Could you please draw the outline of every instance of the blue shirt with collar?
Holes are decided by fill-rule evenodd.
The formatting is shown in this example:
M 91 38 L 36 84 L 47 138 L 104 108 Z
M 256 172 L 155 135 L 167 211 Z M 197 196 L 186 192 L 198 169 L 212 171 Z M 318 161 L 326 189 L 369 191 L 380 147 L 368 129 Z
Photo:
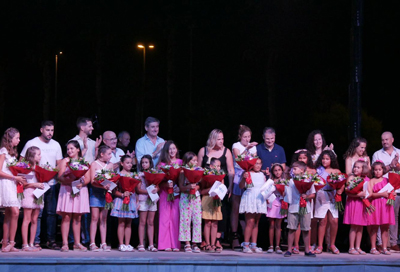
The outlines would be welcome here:
M 151 156 L 152 156 L 152 154 L 156 149 L 158 144 L 165 142 L 165 140 L 157 136 L 157 139 L 155 144 L 153 144 L 153 143 L 146 133 L 143 137 L 137 140 L 135 148 L 135 153 L 139 164 L 142 157 L 147 154 Z M 161 152 L 160 151 L 153 159 L 154 167 L 157 163 Z
M 261 143 L 256 146 L 257 150 L 257 155 L 262 161 L 262 170 L 265 170 L 268 166 L 271 171 L 271 165 L 274 163 L 278 163 L 283 164 L 281 163 L 286 163 L 286 158 L 284 149 L 280 145 L 274 144 L 274 146 L 271 151 L 266 148 L 264 143 Z

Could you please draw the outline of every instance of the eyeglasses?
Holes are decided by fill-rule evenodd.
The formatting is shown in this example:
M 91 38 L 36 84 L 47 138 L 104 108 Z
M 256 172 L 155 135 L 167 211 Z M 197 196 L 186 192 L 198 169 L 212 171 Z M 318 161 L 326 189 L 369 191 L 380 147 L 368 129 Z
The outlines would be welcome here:
M 109 138 L 111 139 L 106 139 L 104 140 L 112 141 L 116 141 L 118 139 L 116 138 Z

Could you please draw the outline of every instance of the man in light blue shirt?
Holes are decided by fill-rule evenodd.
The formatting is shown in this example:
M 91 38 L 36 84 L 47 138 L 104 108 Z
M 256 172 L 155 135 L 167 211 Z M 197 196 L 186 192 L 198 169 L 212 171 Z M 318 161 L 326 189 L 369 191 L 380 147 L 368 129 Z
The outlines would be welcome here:
M 147 133 L 141 138 L 136 141 L 135 151 L 138 162 L 138 166 L 142 157 L 147 154 L 153 157 L 153 162 L 155 167 L 157 163 L 160 155 L 160 154 L 165 142 L 165 140 L 159 137 L 158 137 L 160 121 L 153 117 L 147 117 L 145 121 L 145 129 Z

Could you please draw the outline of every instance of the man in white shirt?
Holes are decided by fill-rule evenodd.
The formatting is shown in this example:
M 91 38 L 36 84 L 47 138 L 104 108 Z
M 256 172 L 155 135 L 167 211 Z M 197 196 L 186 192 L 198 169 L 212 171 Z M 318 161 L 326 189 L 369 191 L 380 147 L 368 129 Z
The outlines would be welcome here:
M 125 155 L 124 151 L 119 148 L 117 148 L 117 140 L 118 140 L 115 133 L 112 131 L 105 131 L 103 134 L 103 140 L 104 144 L 110 147 L 112 151 L 112 158 L 111 156 L 110 162 L 114 164 L 113 168 L 114 170 L 118 168 L 120 164 L 120 158 L 124 155 Z M 128 150 L 127 155 L 131 155 Z
M 399 171 L 400 169 L 399 158 L 400 154 L 400 150 L 393 146 L 394 138 L 391 132 L 384 132 L 381 136 L 382 146 L 383 148 L 379 150 L 374 153 L 372 159 L 372 163 L 378 160 L 382 160 L 386 167 L 386 172 L 392 170 Z M 400 190 L 396 190 L 397 195 L 395 201 L 394 209 L 395 215 L 395 225 L 389 225 L 390 241 L 390 252 L 400 252 L 400 248 L 397 244 L 398 234 L 398 217 L 400 206 Z M 380 229 L 377 236 L 377 249 L 380 250 L 382 249 L 378 247 L 382 247 L 381 234 Z M 384 177 L 388 178 L 387 172 Z
M 78 135 L 77 135 L 73 138 L 70 140 L 75 140 L 79 142 L 82 152 L 82 154 L 86 161 L 90 163 L 92 163 L 96 158 L 97 150 L 102 141 L 102 136 L 100 135 L 95 141 L 89 138 L 90 134 L 91 136 L 94 129 L 93 127 L 92 120 L 89 118 L 83 117 L 79 117 L 76 124 L 79 131 Z
M 26 143 L 21 153 L 21 158 L 25 157 L 27 149 L 32 146 L 38 147 L 41 151 L 41 157 L 40 166 L 47 163 L 54 167 L 56 167 L 63 158 L 60 144 L 52 138 L 54 134 L 54 123 L 51 121 L 43 121 L 40 129 L 41 135 L 30 140 Z M 57 186 L 56 180 L 53 179 L 47 183 L 50 185 L 50 189 L 45 194 L 45 209 L 47 216 L 46 226 L 47 232 L 47 247 L 54 249 L 59 249 L 59 247 L 56 243 L 56 228 L 57 216 L 56 212 L 58 192 L 59 186 Z M 41 220 L 42 211 L 41 210 L 37 224 L 37 230 L 35 240 L 35 246 L 39 246 L 40 242 Z
M 147 117 L 145 121 L 145 129 L 147 133 L 141 138 L 137 140 L 135 150 L 138 166 L 142 157 L 147 154 L 152 156 L 153 160 L 154 166 L 156 166 L 162 149 L 164 145 L 165 140 L 159 137 L 158 137 L 160 121 L 153 117 Z

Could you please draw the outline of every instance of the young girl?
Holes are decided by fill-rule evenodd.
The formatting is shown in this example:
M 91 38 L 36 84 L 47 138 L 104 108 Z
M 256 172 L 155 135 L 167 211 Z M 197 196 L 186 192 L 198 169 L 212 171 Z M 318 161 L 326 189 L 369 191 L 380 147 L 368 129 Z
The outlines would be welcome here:
M 282 250 L 280 248 L 281 231 L 281 227 L 282 219 L 286 217 L 280 214 L 281 206 L 281 201 L 284 197 L 279 193 L 276 189 L 274 193 L 276 198 L 272 203 L 268 204 L 267 209 L 267 216 L 269 219 L 270 224 L 269 225 L 269 236 L 270 246 L 267 253 L 274 253 L 274 235 L 275 237 L 275 243 L 276 245 L 275 250 L 277 254 L 282 254 Z M 284 179 L 284 170 L 281 164 L 276 163 L 271 166 L 271 177 L 267 182 L 267 186 L 273 185 Z
M 254 187 L 246 189 L 243 194 L 241 200 L 239 208 L 239 213 L 244 213 L 245 217 L 246 225 L 244 235 L 244 241 L 242 244 L 244 253 L 263 253 L 262 248 L 257 247 L 257 243 L 258 227 L 259 221 L 262 214 L 267 214 L 267 207 L 266 203 L 260 195 L 260 190 L 266 181 L 265 175 L 261 172 L 262 163 L 261 159 L 257 159 L 256 163 L 250 172 L 251 177 Z M 246 179 L 250 173 L 245 172 L 239 184 L 240 189 L 244 189 L 246 184 Z M 250 242 L 250 237 L 251 239 L 251 245 Z
M 127 191 L 123 192 L 122 188 L 119 186 L 117 191 L 115 191 L 116 198 L 114 200 L 114 207 L 111 212 L 110 215 L 114 217 L 118 217 L 118 231 L 117 231 L 119 243 L 119 251 L 126 252 L 130 252 L 135 250 L 130 244 L 132 219 L 138 217 L 136 200 L 135 193 Z M 131 171 L 133 164 L 133 159 L 129 155 L 125 155 L 121 157 L 120 162 L 122 170 L 120 172 L 120 176 L 126 176 L 130 177 L 134 174 Z M 121 209 L 123 204 L 123 199 L 126 197 L 130 197 L 129 207 L 129 211 L 125 211 Z M 125 237 L 125 243 L 123 242 Z
M 201 189 L 202 201 L 201 203 L 202 207 L 202 217 L 204 220 L 204 230 L 203 232 L 206 245 L 205 246 L 205 250 L 208 252 L 216 252 L 220 253 L 221 249 L 216 247 L 216 240 L 218 228 L 218 221 L 222 220 L 222 216 L 221 207 L 213 207 L 213 197 L 208 196 L 211 188 Z M 219 171 L 221 170 L 221 161 L 213 157 L 210 162 L 210 168 L 215 169 Z M 223 179 L 221 182 L 224 183 Z
M 111 148 L 105 145 L 101 145 L 98 149 L 96 160 L 91 164 L 90 173 L 91 186 L 90 195 L 91 222 L 90 227 L 90 246 L 89 244 L 90 251 L 98 252 L 99 251 L 104 251 L 108 252 L 112 249 L 106 244 L 107 224 L 107 219 L 108 211 L 104 207 L 106 202 L 105 199 L 105 190 L 109 190 L 109 187 L 104 187 L 96 182 L 94 179 L 97 173 L 99 173 L 103 170 L 113 170 L 113 163 L 110 163 L 110 161 L 112 154 Z M 97 230 L 98 222 L 100 218 L 100 224 L 99 228 L 100 232 L 100 239 L 101 241 L 100 248 L 96 246 L 95 242 Z
M 366 192 L 362 191 L 355 195 L 351 194 L 347 194 L 347 198 L 344 215 L 343 223 L 351 225 L 350 229 L 349 238 L 349 254 L 358 255 L 365 255 L 366 253 L 360 249 L 361 240 L 362 238 L 363 226 L 366 226 L 368 221 L 368 216 L 363 203 L 362 198 L 366 196 Z M 348 178 L 348 182 L 356 177 L 363 177 L 366 182 L 369 180 L 367 176 L 369 173 L 368 164 L 364 161 L 356 161 L 354 164 L 352 174 Z
M 144 155 L 141 159 L 139 167 L 140 171 L 139 176 L 141 175 L 142 183 L 136 187 L 136 191 L 139 196 L 139 226 L 138 230 L 139 242 L 140 243 L 137 248 L 139 252 L 145 252 L 144 242 L 146 225 L 147 225 L 147 232 L 149 245 L 148 250 L 152 252 L 156 252 L 158 251 L 154 244 L 154 220 L 155 214 L 157 210 L 157 202 L 153 202 L 150 204 L 146 203 L 149 196 L 147 189 L 148 185 L 144 177 L 143 171 L 154 168 L 152 157 L 149 155 Z M 158 186 L 151 193 L 157 193 L 159 189 Z
M 80 184 L 76 187 L 80 189 L 79 194 L 73 196 L 71 183 L 77 179 L 70 171 L 67 165 L 71 159 L 81 159 L 82 155 L 79 143 L 75 140 L 72 140 L 67 143 L 67 153 L 68 157 L 63 159 L 60 164 L 60 169 L 58 174 L 58 178 L 61 183 L 56 210 L 58 214 L 62 216 L 61 231 L 63 245 L 60 252 L 69 252 L 68 243 L 68 237 L 71 220 L 72 218 L 72 227 L 74 239 L 74 245 L 73 247 L 74 251 L 80 251 L 84 252 L 88 250 L 80 243 L 81 231 L 81 216 L 85 213 L 89 213 L 89 198 L 87 186 L 90 181 L 90 174 L 88 170 L 84 177 L 80 178 Z
M 368 191 L 370 199 L 372 199 L 371 204 L 375 207 L 375 211 L 368 217 L 368 230 L 370 235 L 371 243 L 371 248 L 370 253 L 376 255 L 381 254 L 376 248 L 377 231 L 380 227 L 381 233 L 383 249 L 383 254 L 388 255 L 392 254 L 387 248 L 389 240 L 389 234 L 388 230 L 390 225 L 395 225 L 394 212 L 394 206 L 386 204 L 389 193 L 387 191 L 382 193 L 377 193 L 388 183 L 388 179 L 383 177 L 385 166 L 382 161 L 378 160 L 372 164 L 372 169 L 371 173 L 373 178 L 368 182 Z
M 180 247 L 179 234 L 179 196 L 175 197 L 174 201 L 167 201 L 168 196 L 167 189 L 175 185 L 164 180 L 160 185 L 161 193 L 160 191 L 159 208 L 159 224 L 158 249 L 161 250 L 179 252 Z M 182 161 L 179 157 L 178 149 L 173 141 L 167 141 L 162 149 L 159 162 L 157 168 L 162 166 L 175 164 L 182 165 Z M 175 188 L 175 192 L 179 192 L 179 188 Z
M 201 220 L 202 216 L 200 195 L 193 199 L 189 199 L 188 194 L 191 189 L 199 190 L 199 186 L 196 184 L 190 184 L 185 177 L 182 169 L 179 179 L 179 188 L 181 192 L 181 195 L 179 203 L 180 211 L 179 236 L 179 240 L 185 242 L 184 250 L 189 253 L 191 252 L 196 253 L 200 253 L 200 250 L 196 243 L 201 243 Z M 189 164 L 196 166 L 198 162 L 196 154 L 192 152 L 186 152 L 183 157 L 182 161 L 183 165 Z M 193 224 L 192 229 L 192 240 L 191 237 L 191 223 Z M 192 241 L 193 245 L 190 245 L 190 241 Z
M 43 209 L 44 203 L 39 205 L 34 202 L 35 198 L 33 191 L 37 188 L 43 189 L 45 184 L 37 182 L 34 171 L 29 174 L 33 174 L 33 178 L 29 180 L 25 186 L 24 193 L 24 198 L 21 203 L 21 207 L 24 208 L 24 215 L 23 222 L 21 227 L 22 241 L 22 251 L 38 251 L 41 249 L 33 246 L 35 237 L 37 228 L 37 220 L 41 209 Z M 41 156 L 41 152 L 39 148 L 35 146 L 27 148 L 25 158 L 31 165 L 33 170 L 35 167 L 40 162 Z M 31 225 L 30 230 L 30 238 L 28 244 L 28 230 L 29 224 Z
M 26 184 L 26 179 L 20 176 L 13 176 L 7 165 L 7 164 L 12 162 L 18 156 L 17 147 L 20 141 L 20 134 L 18 130 L 14 128 L 8 128 L 3 135 L 0 146 L 0 207 L 5 208 L 5 213 L 4 218 L 3 229 L 2 252 L 18 252 L 19 250 L 15 248 L 15 238 L 18 222 L 20 203 L 19 199 L 17 197 L 17 183 L 22 184 Z
M 296 161 L 300 161 L 304 162 L 307 166 L 306 174 L 314 175 L 316 172 L 316 171 L 312 158 L 311 154 L 308 150 L 304 149 L 299 149 L 301 150 L 297 150 L 293 155 L 291 163 L 295 162 Z
M 323 249 L 323 244 L 327 223 L 329 223 L 329 245 L 328 250 L 335 254 L 339 254 L 339 251 L 335 245 L 335 241 L 338 229 L 338 211 L 335 207 L 335 198 L 336 193 L 341 195 L 344 189 L 344 184 L 337 192 L 327 183 L 322 189 L 318 191 L 316 196 L 314 218 L 319 219 L 318 238 L 318 246 L 313 253 L 321 254 Z M 334 174 L 340 173 L 339 166 L 336 156 L 331 150 L 326 150 L 321 153 L 316 163 L 317 173 L 326 181 L 329 174 L 336 173 Z
M 353 166 L 355 162 L 361 159 L 365 161 L 370 169 L 370 160 L 368 156 L 366 151 L 367 143 L 366 139 L 359 137 L 356 138 L 355 139 L 354 138 L 349 147 L 344 155 L 345 162 L 345 166 L 346 174 L 351 174 Z

